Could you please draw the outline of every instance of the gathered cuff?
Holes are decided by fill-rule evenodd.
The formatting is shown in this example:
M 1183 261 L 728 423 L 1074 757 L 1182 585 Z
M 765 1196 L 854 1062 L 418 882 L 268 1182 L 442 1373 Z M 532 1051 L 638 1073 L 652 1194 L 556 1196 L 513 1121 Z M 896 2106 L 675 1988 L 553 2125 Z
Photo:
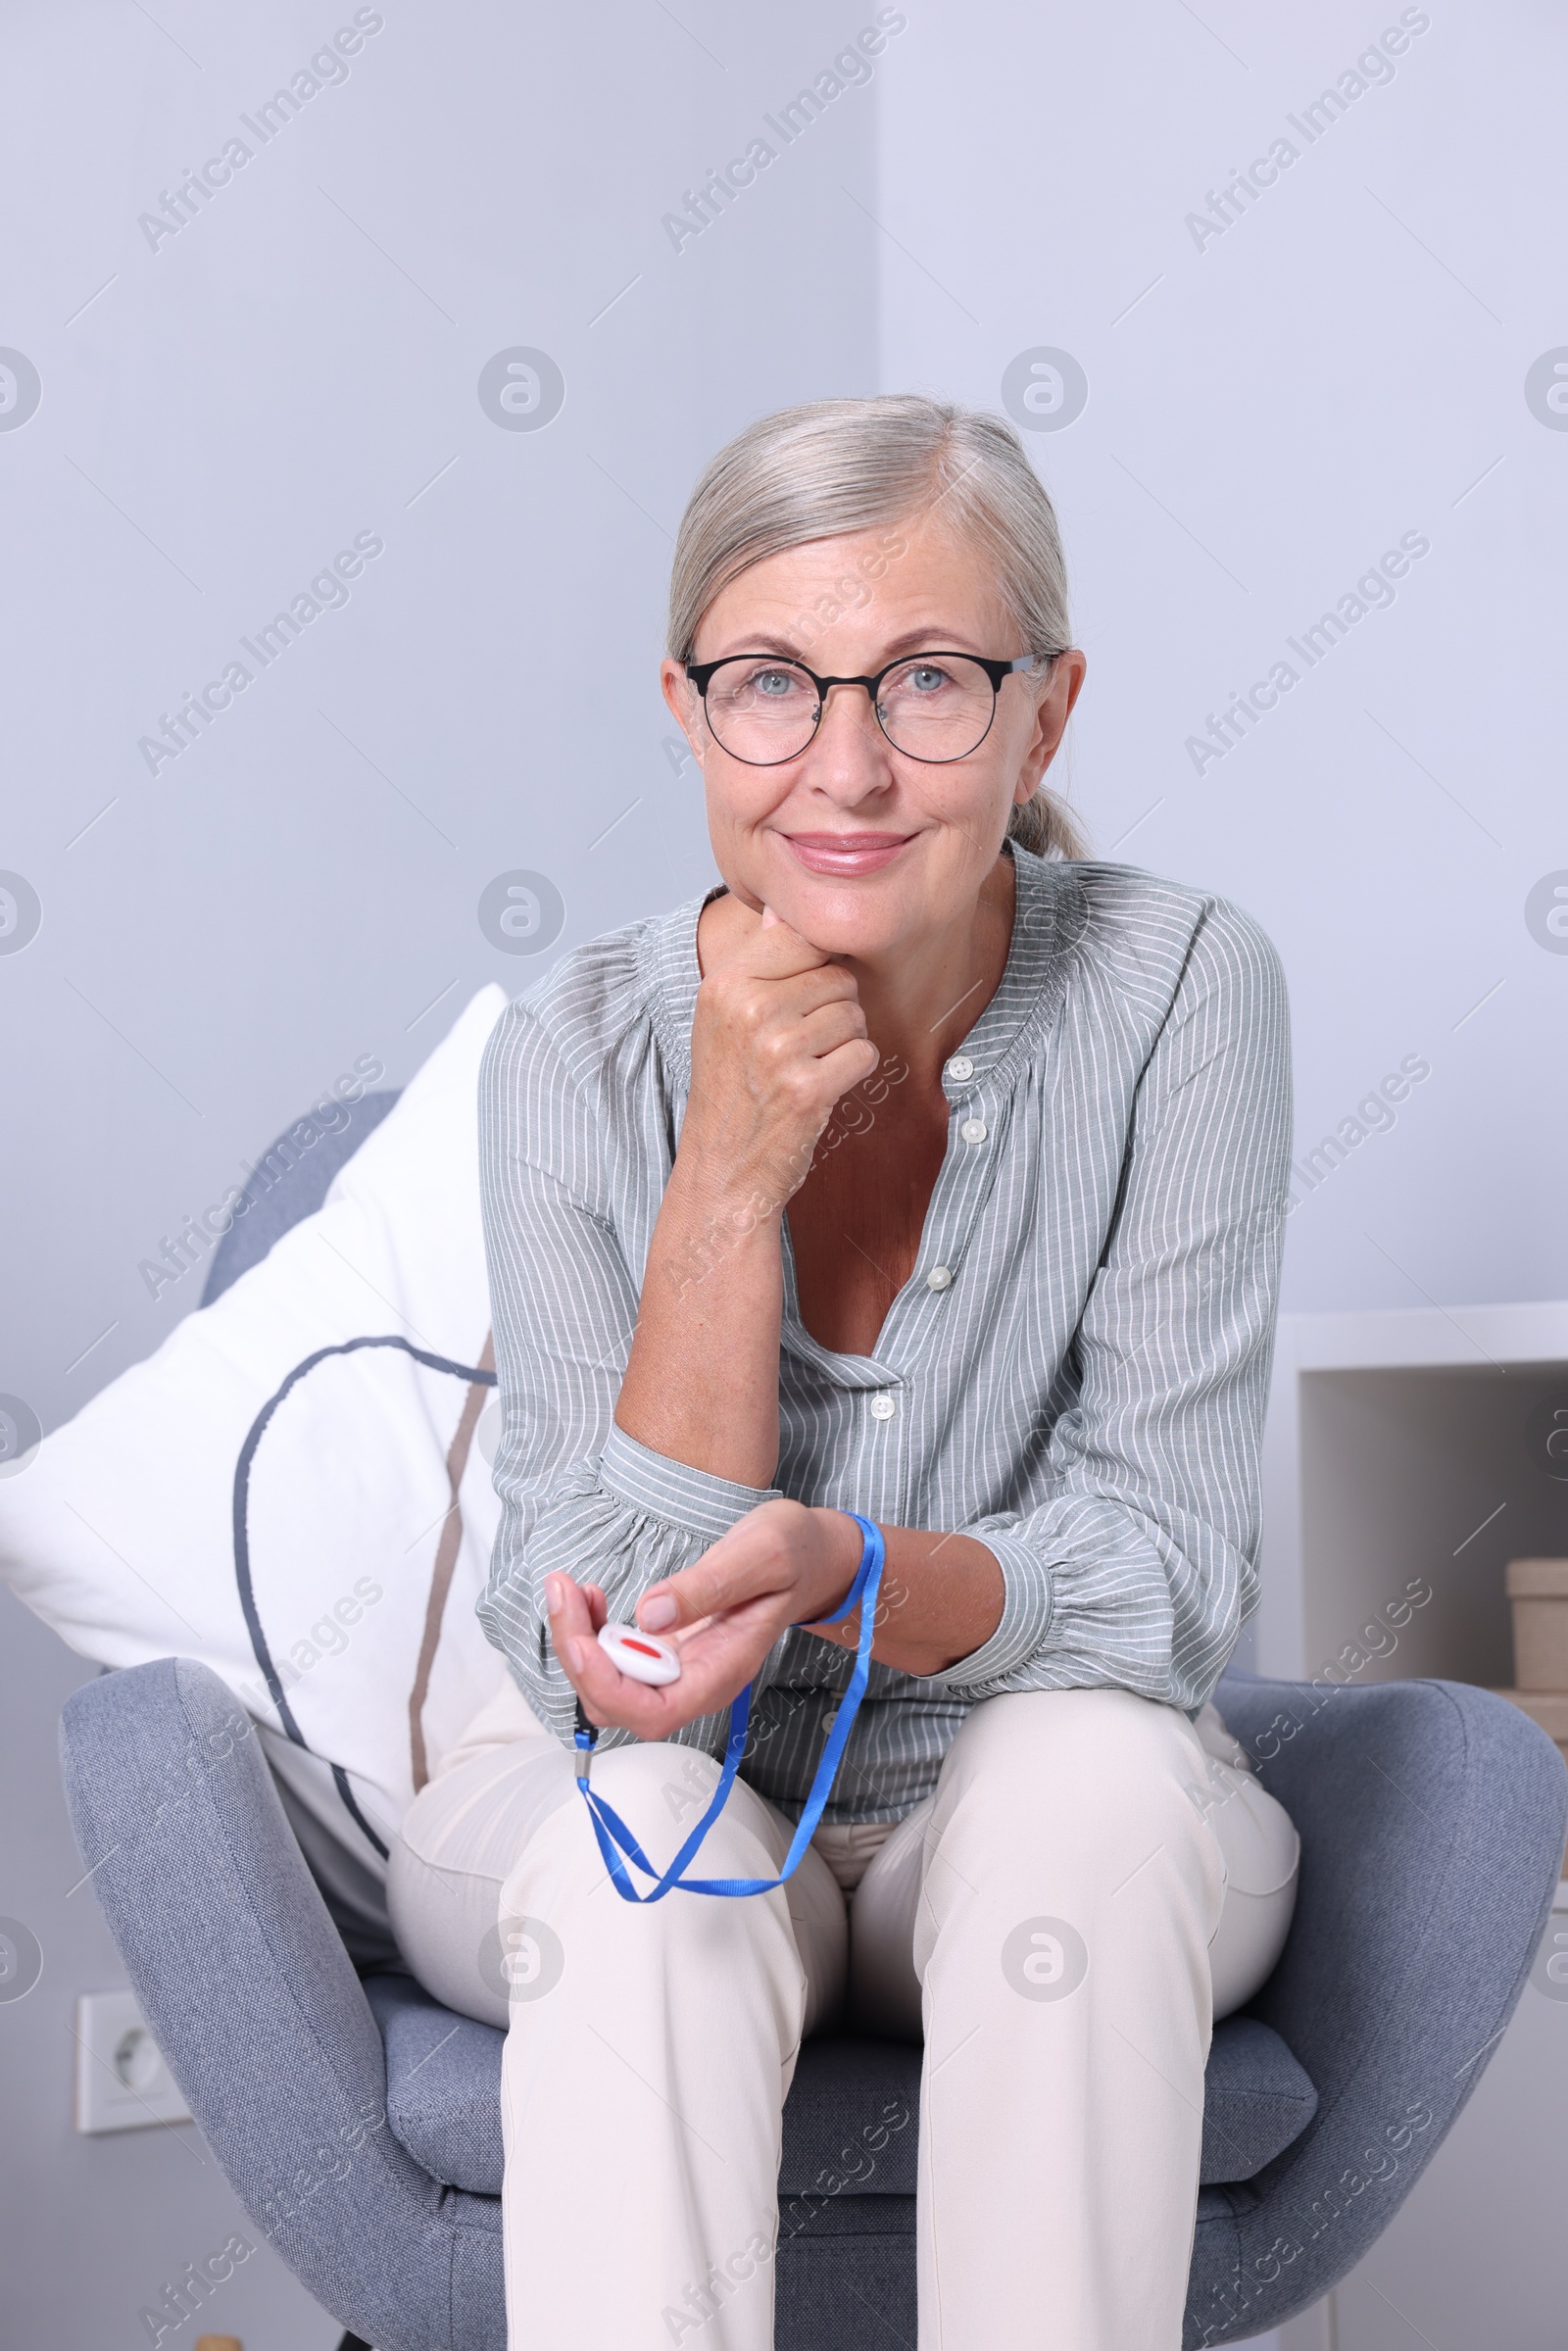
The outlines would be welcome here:
M 752 1510 L 768 1500 L 784 1498 L 777 1488 L 756 1489 L 696 1468 L 650 1449 L 612 1423 L 597 1466 L 601 1490 L 633 1509 L 665 1522 L 706 1544 L 715 1542 Z
M 963 1530 L 968 1540 L 982 1543 L 998 1560 L 1004 1579 L 1004 1607 L 997 1629 L 985 1643 L 942 1673 L 917 1678 L 919 1690 L 962 1695 L 980 1693 L 1019 1672 L 1036 1658 L 1047 1639 L 1054 1610 L 1053 1575 L 1028 1542 L 1015 1535 L 989 1530 L 982 1533 Z

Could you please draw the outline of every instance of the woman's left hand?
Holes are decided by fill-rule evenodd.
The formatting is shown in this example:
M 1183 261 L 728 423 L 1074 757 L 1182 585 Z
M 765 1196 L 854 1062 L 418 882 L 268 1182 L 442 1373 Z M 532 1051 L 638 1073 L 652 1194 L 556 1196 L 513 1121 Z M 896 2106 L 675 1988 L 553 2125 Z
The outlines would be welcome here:
M 792 1624 L 817 1621 L 842 1604 L 859 1568 L 861 1530 L 847 1513 L 779 1499 L 765 1502 L 747 1514 L 694 1565 L 644 1592 L 636 1607 L 639 1627 L 672 1641 L 681 1655 L 681 1678 L 663 1687 L 645 1687 L 620 1674 L 595 1637 L 607 1618 L 603 1592 L 558 1572 L 545 1579 L 553 1645 L 592 1723 L 628 1729 L 645 1740 L 664 1740 L 686 1723 L 724 1708 L 755 1676 L 773 1644 Z M 858 1635 L 858 1611 L 825 1636 L 853 1646 Z

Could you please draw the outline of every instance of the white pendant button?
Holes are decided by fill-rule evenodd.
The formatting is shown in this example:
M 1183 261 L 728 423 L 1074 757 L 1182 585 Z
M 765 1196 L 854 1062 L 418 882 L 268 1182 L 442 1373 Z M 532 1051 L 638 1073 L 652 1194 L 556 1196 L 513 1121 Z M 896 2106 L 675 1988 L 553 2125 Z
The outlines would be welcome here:
M 952 1285 L 954 1277 L 952 1271 L 948 1266 L 938 1264 L 931 1269 L 927 1276 L 927 1288 L 934 1292 L 942 1292 Z
M 608 1623 L 599 1631 L 598 1641 L 620 1672 L 628 1678 L 648 1686 L 665 1686 L 679 1679 L 682 1671 L 679 1653 L 670 1643 L 634 1626 Z
M 962 1083 L 972 1078 L 974 1067 L 972 1060 L 967 1055 L 959 1054 L 951 1058 L 946 1065 L 946 1073 L 949 1078 L 957 1083 Z
M 884 1392 L 873 1396 L 870 1402 L 870 1410 L 873 1417 L 879 1421 L 887 1422 L 895 1416 L 897 1409 L 896 1401 L 892 1396 Z
M 984 1120 L 972 1117 L 964 1122 L 960 1130 L 963 1141 L 970 1146 L 979 1146 L 987 1140 L 988 1128 Z

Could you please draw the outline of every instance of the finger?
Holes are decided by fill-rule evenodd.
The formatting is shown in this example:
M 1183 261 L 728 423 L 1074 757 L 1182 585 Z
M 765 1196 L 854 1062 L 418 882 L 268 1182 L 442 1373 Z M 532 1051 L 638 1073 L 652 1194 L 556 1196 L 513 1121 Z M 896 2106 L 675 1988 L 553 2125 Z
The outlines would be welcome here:
M 858 987 L 854 975 L 839 963 L 821 963 L 806 971 L 792 974 L 770 984 L 766 999 L 767 1010 L 772 1014 L 802 1017 L 827 1004 L 835 1002 L 858 1002 Z
M 650 1589 L 637 1603 L 637 1621 L 645 1631 L 663 1634 L 680 1627 L 692 1628 L 704 1617 L 723 1615 L 784 1588 L 790 1573 L 787 1551 L 768 1528 L 755 1525 L 759 1511 L 748 1514 L 691 1567 Z
M 777 1587 L 753 1562 L 749 1571 L 746 1561 L 733 1571 L 722 1562 L 714 1566 L 710 1552 L 702 1562 L 645 1592 L 637 1604 L 636 1617 L 641 1630 L 661 1636 L 680 1639 Z
M 866 1038 L 850 1040 L 824 1055 L 816 1062 L 816 1073 L 825 1084 L 832 1087 L 832 1100 L 836 1102 L 870 1076 L 879 1066 L 881 1057 L 875 1045 Z
M 856 1005 L 831 1005 L 762 1039 L 754 1053 L 752 1078 L 755 1092 L 776 1109 L 804 1116 L 814 1108 L 823 1117 L 848 1087 L 832 1085 L 824 1063 L 830 1055 L 857 1042 L 867 1044 L 863 1015 Z M 875 1047 L 870 1047 L 872 1070 L 881 1064 Z
M 553 1646 L 564 1666 L 568 1644 L 579 1639 L 591 1640 L 596 1632 L 587 1592 L 564 1573 L 555 1573 L 545 1579 L 545 1600 Z
M 824 1004 L 806 1016 L 800 1024 L 801 1039 L 812 1055 L 820 1059 L 852 1041 L 867 1039 L 865 1016 L 858 1002 L 840 1001 Z
M 826 963 L 829 958 L 823 951 L 811 945 L 781 918 L 775 917 L 773 923 L 764 926 L 760 922 L 757 929 L 736 944 L 732 956 L 725 959 L 746 969 L 767 976 L 780 977 Z
M 781 919 L 764 901 L 761 910 L 761 928 L 765 929 L 780 925 Z
M 789 1612 L 776 1595 L 768 1595 L 666 1637 L 678 1646 L 682 1664 L 681 1680 L 659 1689 L 654 1694 L 679 1707 L 684 1717 L 692 1718 L 723 1708 L 756 1674 L 787 1623 Z

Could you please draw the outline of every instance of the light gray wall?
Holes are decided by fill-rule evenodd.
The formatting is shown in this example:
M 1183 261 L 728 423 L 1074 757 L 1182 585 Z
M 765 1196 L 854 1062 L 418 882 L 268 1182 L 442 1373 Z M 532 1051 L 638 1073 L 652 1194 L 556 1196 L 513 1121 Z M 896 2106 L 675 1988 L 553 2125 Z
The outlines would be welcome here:
M 842 191 L 873 188 L 878 88 L 850 89 L 703 234 L 672 246 L 661 218 L 874 16 L 812 0 L 791 12 L 386 6 L 350 71 L 264 146 L 240 124 L 355 12 L 285 4 L 247 12 L 162 0 L 139 8 L 13 6 L 4 36 L 6 212 L 29 224 L 13 251 L 0 337 L 40 370 L 42 404 L 0 443 L 8 530 L 5 629 L 12 675 L 2 868 L 24 874 L 43 903 L 37 937 L 0 961 L 0 1070 L 9 1126 L 0 1384 L 56 1426 L 194 1306 L 200 1271 L 151 1297 L 136 1268 L 359 1055 L 404 1082 L 474 987 L 538 969 L 487 941 L 475 909 L 493 876 L 520 868 L 548 874 L 565 902 L 561 948 L 701 888 L 712 872 L 691 772 L 671 768 L 656 676 L 669 541 L 697 466 L 746 417 L 787 399 L 877 388 L 876 230 Z M 145 2344 L 136 2312 L 161 2279 L 221 2244 L 237 2211 L 191 2128 L 88 2142 L 69 2130 L 74 1994 L 124 1981 L 76 1862 L 57 1787 L 55 1722 L 82 1667 L 1 1594 L 0 1720 L 7 1745 L 0 1912 L 31 1921 L 47 1955 L 38 1989 L 0 2010 L 0 2335 L 64 2351 Z M 211 2313 L 255 2351 L 318 2351 L 337 2333 L 263 2249 Z M 476 393 L 484 363 L 518 345 L 548 352 L 566 380 L 563 410 L 542 431 L 499 429 Z M 238 648 L 365 529 L 385 551 L 267 671 Z M 195 745 L 150 773 L 137 740 L 239 653 L 255 679 Z M 151 250 L 137 217 L 237 131 L 256 152 L 200 216 Z
M 10 218 L 26 213 L 0 330 L 41 372 L 38 413 L 0 441 L 11 556 L 2 592 L 14 677 L 0 866 L 25 874 L 43 903 L 37 938 L 0 962 L 0 1062 L 10 1122 L 1 1383 L 55 1426 L 191 1308 L 199 1272 L 151 1298 L 136 1267 L 357 1055 L 405 1080 L 474 985 L 529 976 L 478 929 L 480 891 L 515 867 L 551 875 L 566 903 L 561 947 L 698 889 L 711 870 L 690 774 L 672 772 L 654 674 L 668 538 L 700 460 L 748 416 L 795 397 L 916 384 L 997 406 L 1009 362 L 1064 348 L 1089 377 L 1083 415 L 1030 440 L 1061 507 L 1092 677 L 1072 745 L 1074 791 L 1101 851 L 1229 891 L 1262 917 L 1284 952 L 1296 1005 L 1299 1141 L 1309 1149 L 1409 1053 L 1432 1072 L 1292 1217 L 1286 1301 L 1296 1308 L 1563 1296 L 1561 1033 L 1568 963 L 1526 930 L 1527 893 L 1568 862 L 1568 823 L 1545 690 L 1561 642 L 1562 476 L 1568 442 L 1525 405 L 1526 369 L 1568 339 L 1555 222 L 1563 29 L 1544 6 L 1449 7 L 1312 148 L 1287 125 L 1400 11 L 1183 7 L 915 6 L 865 88 L 849 89 L 714 224 L 675 253 L 660 220 L 873 18 L 870 6 L 771 11 L 630 0 L 602 13 L 388 5 L 343 85 L 325 89 L 156 253 L 137 222 L 354 12 L 15 5 L 8 14 L 1 162 Z M 54 1792 L 53 1720 L 81 1668 L 4 1599 L 7 1822 L 0 1909 L 39 1921 L 47 1976 L 26 2002 L 0 2008 L 5 2331 L 66 2351 L 132 2343 L 145 2288 L 208 2248 L 227 2194 L 164 2131 L 85 2143 L 66 2129 L 71 1999 L 120 1980 Z M 1184 741 L 1410 529 L 1432 552 L 1241 745 L 1198 774 Z M 136 743 L 364 529 L 385 552 L 191 748 L 151 775 Z M 542 432 L 501 431 L 478 405 L 480 368 L 512 346 L 544 349 L 564 372 L 565 406 Z M 1198 249 L 1184 217 L 1281 132 L 1305 151 L 1248 216 Z M 258 2265 L 247 2351 L 314 2351 L 332 2331 Z

